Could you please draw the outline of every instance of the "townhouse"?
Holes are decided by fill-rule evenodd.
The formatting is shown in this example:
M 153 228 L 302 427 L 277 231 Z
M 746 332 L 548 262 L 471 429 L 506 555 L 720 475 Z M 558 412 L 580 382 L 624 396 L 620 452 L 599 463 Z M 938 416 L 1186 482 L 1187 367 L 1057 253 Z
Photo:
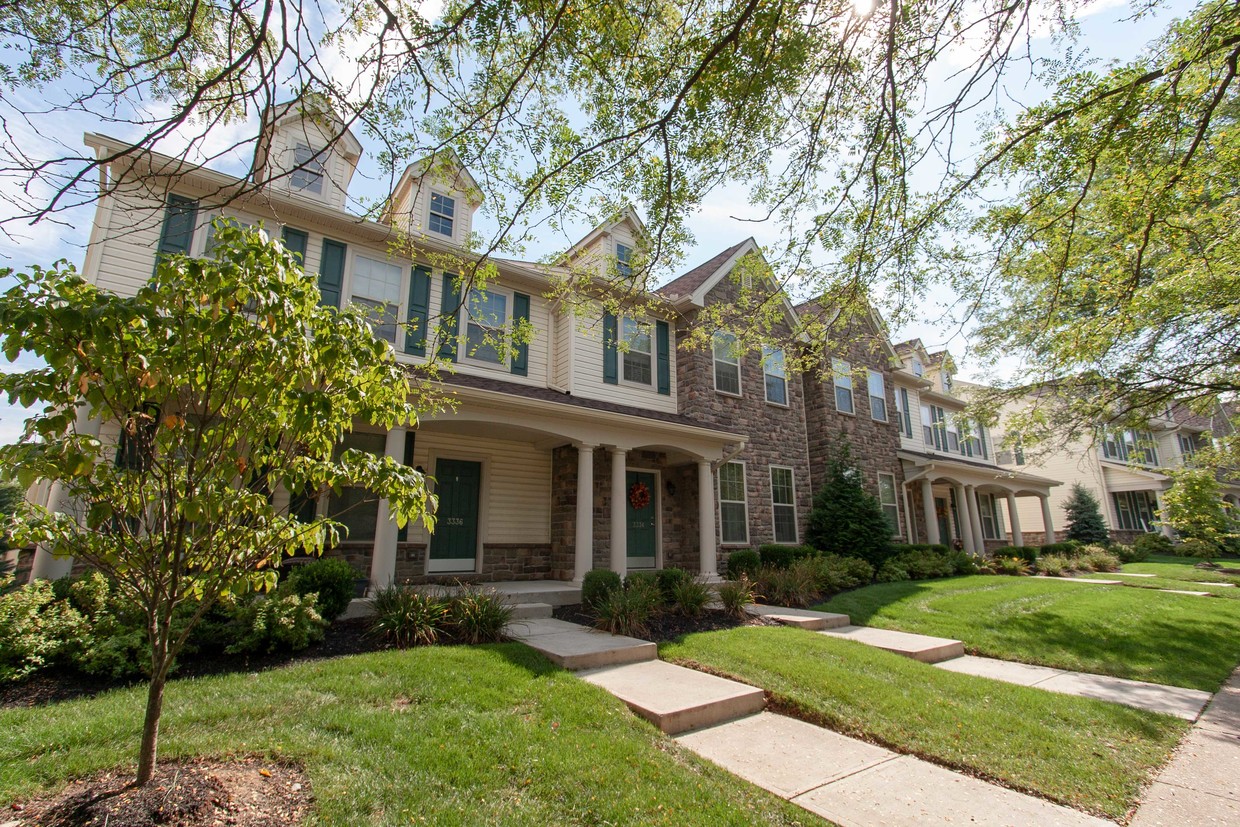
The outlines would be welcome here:
M 438 503 L 436 531 L 397 528 L 384 503 L 356 490 L 284 502 L 301 514 L 329 514 L 345 526 L 345 539 L 331 553 L 348 559 L 372 585 L 450 579 L 579 581 L 593 567 L 627 571 L 677 566 L 713 579 L 730 550 L 766 543 L 800 543 L 816 486 L 840 441 L 845 442 L 892 521 L 893 535 L 911 541 L 952 542 L 979 553 L 990 542 L 1022 542 L 1015 497 L 1047 498 L 1054 481 L 997 465 L 984 432 L 965 437 L 954 422 L 964 403 L 951 393 L 949 359 L 910 343 L 892 348 L 877 314 L 837 332 L 833 360 L 821 355 L 822 371 L 793 372 L 780 347 L 745 350 L 727 333 L 715 332 L 711 348 L 689 348 L 686 341 L 704 307 L 736 300 L 738 265 L 762 254 L 752 238 L 731 247 L 629 306 L 606 300 L 608 276 L 632 274 L 646 233 L 631 210 L 594 229 L 554 265 L 491 258 L 486 284 L 460 278 L 480 196 L 470 173 L 448 154 L 407 167 L 378 221 L 362 220 L 345 209 L 348 189 L 361 157 L 361 145 L 343 124 L 320 111 L 295 103 L 274 107 L 263 119 L 252 171 L 246 180 L 153 154 L 109 162 L 106 174 L 123 183 L 100 198 L 82 271 L 85 278 L 108 290 L 131 295 L 149 278 L 159 254 L 209 255 L 214 218 L 265 227 L 317 275 L 324 304 L 363 304 L 374 313 L 374 330 L 415 373 L 433 357 L 452 367 L 430 377 L 455 401 L 451 409 L 426 415 L 413 427 L 381 431 L 359 424 L 342 446 L 389 456 L 431 475 Z M 814 303 L 793 308 L 781 292 L 780 338 L 796 343 L 801 318 L 833 312 Z M 33 576 L 60 577 L 72 563 L 36 553 Z M 85 140 L 101 159 L 114 157 L 124 143 L 91 133 Z M 84 423 L 106 442 L 119 440 L 114 425 Z M 574 302 L 557 300 L 553 284 L 577 284 Z

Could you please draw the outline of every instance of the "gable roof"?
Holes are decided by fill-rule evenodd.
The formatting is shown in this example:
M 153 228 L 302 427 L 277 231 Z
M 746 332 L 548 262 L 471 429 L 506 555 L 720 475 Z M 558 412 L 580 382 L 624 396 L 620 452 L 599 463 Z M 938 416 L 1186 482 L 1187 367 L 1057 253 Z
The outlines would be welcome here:
M 616 217 L 605 221 L 596 226 L 585 236 L 570 247 L 561 258 L 560 261 L 567 261 L 574 258 L 592 244 L 597 238 L 621 224 L 626 223 L 630 224 L 638 238 L 645 238 L 647 234 L 645 225 L 632 206 L 626 206 Z
M 277 127 L 289 121 L 311 122 L 316 124 L 320 130 L 326 134 L 329 144 L 339 149 L 342 155 L 355 166 L 360 159 L 363 148 L 357 138 L 325 100 L 313 95 L 302 98 L 297 98 L 268 107 L 262 112 L 260 126 L 250 175 L 258 181 L 266 168 L 274 134 Z
M 899 359 L 899 354 L 895 347 L 891 344 L 886 325 L 881 316 L 867 299 L 865 303 L 867 311 L 866 315 L 873 327 L 875 336 L 883 345 L 888 354 L 895 359 Z M 833 323 L 840 314 L 839 308 L 832 307 L 830 311 L 823 305 L 822 300 L 809 300 L 796 306 L 795 310 L 799 314 L 810 314 L 819 316 L 829 325 Z M 829 312 L 830 320 L 824 318 Z
M 661 287 L 657 288 L 655 292 L 669 299 L 684 295 L 691 295 L 703 284 L 721 269 L 726 261 L 732 258 L 739 249 L 747 243 L 743 241 L 724 250 L 680 276 L 674 279 Z

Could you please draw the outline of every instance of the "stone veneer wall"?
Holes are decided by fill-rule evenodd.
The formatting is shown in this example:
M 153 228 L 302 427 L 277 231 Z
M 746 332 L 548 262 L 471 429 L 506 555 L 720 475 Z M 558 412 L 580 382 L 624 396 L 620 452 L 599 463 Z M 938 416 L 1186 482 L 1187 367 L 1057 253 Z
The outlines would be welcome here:
M 825 482 L 826 470 L 842 440 L 850 446 L 852 460 L 863 474 L 865 490 L 878 496 L 878 472 L 894 474 L 896 483 L 902 530 L 908 517 L 903 501 L 898 495 L 904 484 L 903 466 L 897 455 L 900 445 L 899 431 L 895 419 L 894 386 L 890 357 L 883 345 L 883 338 L 867 320 L 852 320 L 844 329 L 833 333 L 832 340 L 843 347 L 843 352 L 832 352 L 833 357 L 848 360 L 853 371 L 853 415 L 837 412 L 829 358 L 825 359 L 821 375 L 805 374 L 802 378 L 805 393 L 809 459 L 815 491 Z M 866 368 L 882 371 L 886 396 L 887 422 L 872 419 L 865 372 Z M 918 539 L 924 542 L 925 532 L 917 513 L 920 509 L 920 491 L 911 491 L 912 511 L 919 524 Z
M 774 542 L 773 508 L 771 500 L 770 465 L 793 467 L 799 540 L 803 540 L 812 497 L 809 458 L 806 448 L 806 426 L 802 384 L 791 374 L 788 379 L 788 407 L 766 402 L 764 373 L 760 353 L 746 353 L 741 360 L 741 397 L 732 396 L 715 391 L 713 354 L 710 349 L 691 348 L 686 345 L 692 318 L 677 327 L 677 391 L 681 412 L 701 423 L 747 437 L 745 450 L 733 459 L 744 462 L 749 532 L 748 543 L 724 547 L 720 533 L 717 502 L 715 523 L 720 572 L 728 554 L 737 548 Z M 707 294 L 707 304 L 734 303 L 739 291 L 738 285 L 729 278 L 725 278 Z M 785 325 L 778 333 L 791 339 L 792 330 Z M 695 504 L 689 517 L 696 523 Z M 692 553 L 696 562 L 696 547 Z
M 482 572 L 434 574 L 427 574 L 425 570 L 427 547 L 426 543 L 402 542 L 398 544 L 394 578 L 396 583 L 467 582 L 528 580 L 550 579 L 552 550 L 551 544 L 508 543 L 484 543 Z M 359 577 L 369 577 L 373 547 L 369 544 L 344 544 L 327 552 L 325 556 L 343 558 L 359 572 Z

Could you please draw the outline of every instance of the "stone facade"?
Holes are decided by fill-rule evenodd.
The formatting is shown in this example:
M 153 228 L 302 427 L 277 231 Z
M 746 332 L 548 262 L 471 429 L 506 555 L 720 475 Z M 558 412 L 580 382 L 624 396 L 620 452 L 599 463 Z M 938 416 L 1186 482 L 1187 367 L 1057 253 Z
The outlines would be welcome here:
M 806 451 L 805 401 L 801 384 L 790 371 L 787 381 L 788 406 L 766 402 L 765 377 L 761 353 L 749 352 L 740 359 L 741 396 L 730 395 L 716 391 L 713 352 L 709 349 L 689 348 L 686 342 L 693 321 L 692 317 L 677 326 L 677 376 L 679 400 L 682 413 L 706 425 L 746 436 L 745 449 L 733 459 L 744 463 L 747 501 L 748 543 L 723 545 L 718 518 L 715 526 L 721 566 L 728 553 L 738 548 L 775 542 L 770 470 L 771 465 L 793 468 L 798 539 L 803 541 L 812 495 L 809 460 Z M 707 304 L 734 302 L 740 288 L 732 279 L 724 278 L 706 295 Z M 793 331 L 786 325 L 777 334 L 791 340 Z M 688 515 L 696 524 L 696 506 Z
M 483 560 L 481 572 L 435 574 L 426 574 L 427 544 L 414 542 L 400 542 L 397 547 L 394 582 L 414 584 L 495 581 L 542 580 L 553 577 L 551 566 L 552 544 L 483 543 Z M 346 544 L 325 552 L 325 556 L 346 559 L 359 573 L 359 577 L 369 577 L 373 546 L 369 544 Z
M 899 493 L 904 488 L 904 471 L 896 452 L 900 449 L 900 438 L 895 413 L 893 369 L 883 334 L 867 319 L 853 319 L 839 332 L 833 331 L 832 340 L 838 344 L 830 356 L 849 362 L 853 377 L 853 415 L 837 411 L 830 358 L 824 359 L 822 371 L 816 374 L 807 372 L 800 378 L 804 388 L 808 455 L 815 490 L 825 482 L 826 470 L 842 443 L 848 445 L 852 461 L 863 474 L 865 490 L 878 497 L 878 473 L 891 473 L 895 478 L 902 536 L 909 514 Z M 887 421 L 876 420 L 872 414 L 867 385 L 867 368 L 881 372 L 884 379 Z M 918 502 L 913 504 L 914 520 L 921 509 Z M 917 537 L 925 537 L 924 526 L 918 525 Z

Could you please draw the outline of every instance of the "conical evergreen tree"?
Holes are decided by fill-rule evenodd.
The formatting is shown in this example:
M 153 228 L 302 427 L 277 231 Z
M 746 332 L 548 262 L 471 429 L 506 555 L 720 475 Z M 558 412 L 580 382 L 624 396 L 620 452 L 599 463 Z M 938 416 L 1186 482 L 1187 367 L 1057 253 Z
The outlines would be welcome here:
M 891 542 L 893 530 L 877 498 L 864 490 L 861 483 L 862 475 L 852 462 L 847 443 L 842 445 L 828 467 L 827 480 L 815 495 L 814 504 L 809 516 L 806 539 L 809 544 L 824 552 L 860 558 L 869 562 L 877 568 L 892 553 Z
M 1067 539 L 1089 544 L 1104 544 L 1109 542 L 1110 536 L 1101 513 L 1099 503 L 1093 493 L 1078 482 L 1073 485 L 1069 498 L 1064 506 L 1067 516 Z

